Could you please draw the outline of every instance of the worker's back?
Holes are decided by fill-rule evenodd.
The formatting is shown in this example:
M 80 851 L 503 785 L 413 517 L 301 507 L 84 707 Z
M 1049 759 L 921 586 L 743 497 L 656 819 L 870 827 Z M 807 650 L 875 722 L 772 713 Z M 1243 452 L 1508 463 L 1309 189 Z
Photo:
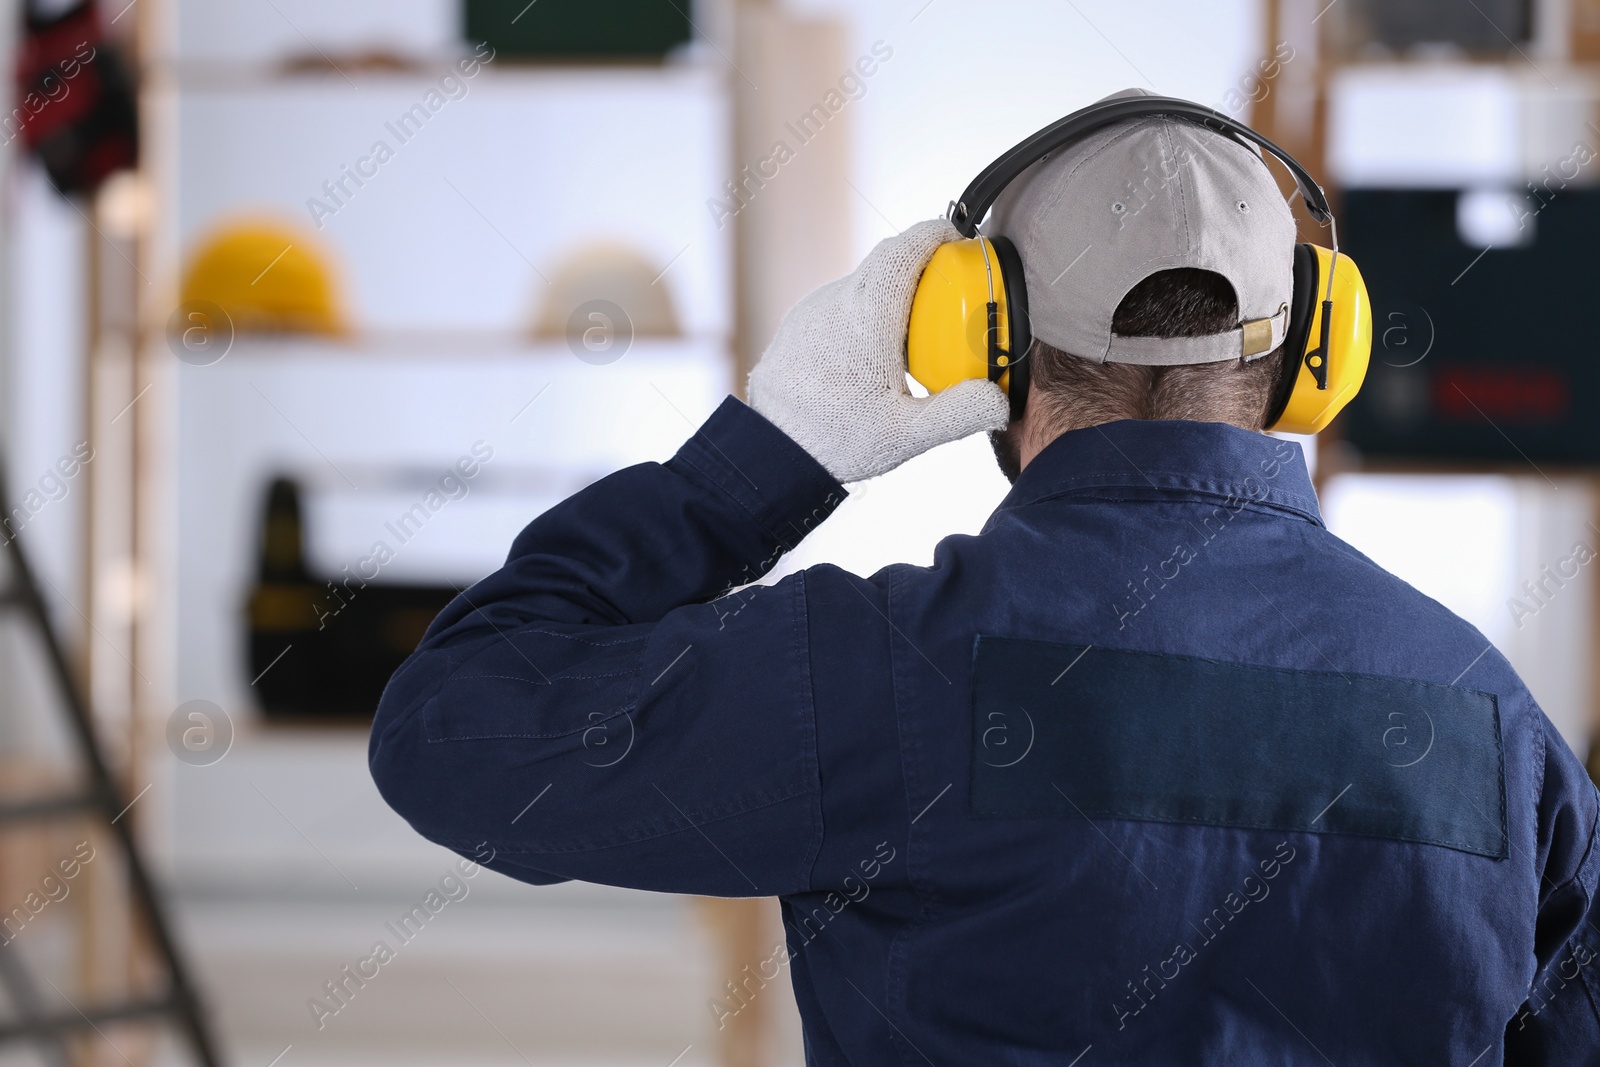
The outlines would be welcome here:
M 817 1063 L 859 1062 L 860 1051 L 891 1040 L 912 1063 L 1169 1063 L 1497 1063 L 1531 1041 L 1593 1041 L 1600 934 L 1581 920 L 1593 888 L 1595 795 L 1580 766 L 1499 653 L 1471 626 L 1374 564 L 1323 528 L 1298 446 L 1220 424 L 1125 421 L 1065 434 L 1032 463 L 980 536 L 947 538 L 931 568 L 891 567 L 868 582 L 825 567 L 806 573 L 814 701 L 854 708 L 898 754 L 899 777 L 862 759 L 856 784 L 844 785 L 815 871 L 855 870 L 857 882 L 785 899 L 799 987 Z M 1569 1044 L 1560 1062 L 1596 1062 L 1600 1048 Z M 863 683 L 863 660 L 884 666 L 881 683 Z
M 709 600 L 707 590 L 758 569 L 839 503 L 838 487 L 772 426 L 730 399 L 669 463 L 624 469 L 538 517 L 516 540 L 506 565 L 454 601 L 387 688 L 374 728 L 370 762 L 380 790 L 420 833 L 495 870 L 537 885 L 577 879 L 662 891 L 783 898 L 787 938 L 731 976 L 707 1006 L 718 1027 L 791 970 L 813 1066 L 853 1063 L 1188 1063 L 1192 1064 L 1596 1062 L 1595 788 L 1504 661 L 1478 633 L 1326 532 L 1297 445 L 1219 423 L 1126 420 L 1064 433 L 1034 458 L 982 535 L 943 541 L 932 567 L 895 566 L 867 579 L 821 566 Z

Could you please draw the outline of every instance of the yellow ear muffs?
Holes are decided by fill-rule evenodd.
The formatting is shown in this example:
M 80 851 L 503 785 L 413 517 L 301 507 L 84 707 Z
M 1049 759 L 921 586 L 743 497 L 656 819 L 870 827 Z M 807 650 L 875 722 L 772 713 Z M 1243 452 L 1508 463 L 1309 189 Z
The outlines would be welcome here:
M 1372 332 L 1371 310 L 1367 290 L 1359 270 L 1349 256 L 1320 246 L 1300 243 L 1295 249 L 1294 284 L 1284 370 L 1267 423 L 1267 429 L 1313 435 L 1327 426 L 1360 389 L 1369 364 Z
M 966 379 L 985 378 L 997 382 L 1011 399 L 1011 419 L 1019 419 L 1025 407 L 1030 370 L 1026 357 L 1031 341 L 1021 259 L 1006 238 L 978 238 L 948 242 L 937 249 L 920 279 L 913 300 L 907 334 L 907 368 L 912 377 L 934 394 Z M 1350 256 L 1319 246 L 1301 243 L 1294 252 L 1294 290 L 1285 347 L 1289 355 L 1271 406 L 1267 429 L 1312 435 L 1322 430 L 1359 391 L 1369 364 L 1372 330 L 1370 303 L 1363 278 Z
M 1021 260 L 1008 239 L 979 237 L 948 242 L 939 247 L 924 270 L 914 295 L 907 332 L 907 368 L 913 379 L 935 394 L 967 378 L 995 380 L 1011 399 L 1012 419 L 1019 418 L 1026 397 L 1027 375 L 1026 353 L 1031 344 Z

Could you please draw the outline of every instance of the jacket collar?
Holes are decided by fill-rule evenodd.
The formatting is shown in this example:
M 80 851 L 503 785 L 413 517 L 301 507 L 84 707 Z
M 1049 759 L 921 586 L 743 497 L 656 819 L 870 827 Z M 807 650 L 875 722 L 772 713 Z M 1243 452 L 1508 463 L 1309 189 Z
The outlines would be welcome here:
M 1064 496 L 1085 495 L 1105 497 L 1110 490 L 1119 499 L 1213 498 L 1253 508 L 1288 512 L 1321 526 L 1322 519 L 1300 444 L 1221 423 L 1180 420 L 1125 420 L 1064 432 L 1029 463 L 999 507 L 1001 511 Z

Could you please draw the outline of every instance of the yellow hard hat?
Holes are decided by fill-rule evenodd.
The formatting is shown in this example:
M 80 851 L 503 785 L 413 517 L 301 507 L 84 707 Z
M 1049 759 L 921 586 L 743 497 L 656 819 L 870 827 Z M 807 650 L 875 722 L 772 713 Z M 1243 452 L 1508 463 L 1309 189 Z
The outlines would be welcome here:
M 192 254 L 180 288 L 183 302 L 210 301 L 225 310 L 238 332 L 342 334 L 348 330 L 339 306 L 333 272 L 328 255 L 315 237 L 295 226 L 272 220 L 244 219 L 222 224 L 213 229 Z

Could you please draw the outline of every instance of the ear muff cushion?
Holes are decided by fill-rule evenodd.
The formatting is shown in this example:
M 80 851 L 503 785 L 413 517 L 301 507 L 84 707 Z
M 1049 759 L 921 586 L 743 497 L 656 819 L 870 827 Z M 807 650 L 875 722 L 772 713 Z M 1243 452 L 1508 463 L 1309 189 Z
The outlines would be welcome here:
M 1032 340 L 1028 301 L 1021 257 L 1012 242 L 1003 237 L 994 237 L 989 240 L 996 255 L 1005 292 L 1009 336 L 1003 340 L 1003 346 L 1010 355 L 1007 389 L 1010 405 L 1010 417 L 1013 422 L 1022 418 L 1031 377 L 1029 356 Z
M 1282 417 L 1298 377 L 1309 339 L 1309 333 L 1314 315 L 1320 275 L 1315 247 L 1308 243 L 1296 244 L 1293 261 L 1293 289 L 1290 306 L 1290 320 L 1284 343 L 1284 353 L 1280 372 L 1264 425 L 1269 430 Z

